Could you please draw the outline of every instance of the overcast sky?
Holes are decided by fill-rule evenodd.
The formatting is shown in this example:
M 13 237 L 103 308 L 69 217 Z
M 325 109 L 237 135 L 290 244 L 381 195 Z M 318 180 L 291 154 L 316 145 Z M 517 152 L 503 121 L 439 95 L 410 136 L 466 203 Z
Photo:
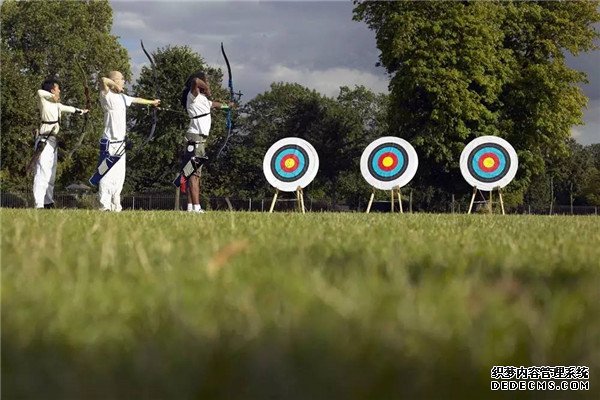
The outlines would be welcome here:
M 244 92 L 243 102 L 268 90 L 272 82 L 295 82 L 329 96 L 336 96 L 340 86 L 364 85 L 376 92 L 387 92 L 388 77 L 383 67 L 374 67 L 378 60 L 379 51 L 376 47 L 375 34 L 367 28 L 365 23 L 352 20 L 352 1 L 227 1 L 163 1 L 113 0 L 114 20 L 112 32 L 130 53 L 134 77 L 138 76 L 141 67 L 149 64 L 140 47 L 140 38 L 151 53 L 158 47 L 187 45 L 202 56 L 209 65 L 226 69 L 220 50 L 220 42 L 223 42 L 232 67 L 235 90 Z M 597 67 L 600 63 L 600 51 L 569 59 L 569 65 L 587 73 L 590 83 L 582 87 L 590 100 L 585 115 L 586 125 L 573 128 L 573 134 L 581 144 L 600 143 L 600 73 Z

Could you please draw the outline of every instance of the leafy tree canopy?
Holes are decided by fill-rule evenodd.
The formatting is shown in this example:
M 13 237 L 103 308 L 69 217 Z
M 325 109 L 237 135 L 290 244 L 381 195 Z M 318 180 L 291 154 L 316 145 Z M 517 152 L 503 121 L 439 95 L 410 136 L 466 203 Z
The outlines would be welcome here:
M 3 104 L 1 109 L 2 183 L 4 188 L 17 188 L 23 190 L 30 187 L 30 179 L 26 179 L 24 169 L 32 153 L 33 138 L 32 131 L 39 127 L 36 93 L 45 78 L 57 77 L 61 84 L 61 103 L 82 108 L 86 106 L 85 89 L 86 85 L 90 98 L 91 111 L 88 123 L 84 130 L 84 118 L 67 114 L 63 120 L 60 137 L 68 154 L 84 133 L 86 138 L 81 147 L 70 159 L 59 163 L 58 186 L 77 181 L 87 181 L 95 166 L 97 155 L 96 144 L 102 130 L 102 111 L 99 105 L 96 87 L 97 77 L 111 70 L 120 70 L 127 78 L 131 76 L 127 52 L 110 33 L 112 24 L 112 10 L 108 1 L 47 2 L 6 0 L 1 5 L 1 47 L 3 65 L 0 74 Z
M 476 136 L 495 135 L 506 138 L 517 150 L 521 162 L 516 182 L 507 188 L 520 193 L 528 186 L 532 175 L 543 173 L 550 158 L 567 151 L 571 126 L 582 123 L 582 110 L 587 101 L 578 84 L 585 81 L 585 74 L 566 67 L 564 53 L 574 54 L 595 49 L 593 40 L 599 36 L 592 25 L 600 20 L 597 1 L 529 2 L 511 1 L 439 2 L 416 2 L 408 1 L 386 2 L 355 1 L 354 19 L 366 22 L 376 34 L 377 46 L 381 50 L 380 61 L 391 75 L 390 125 L 394 133 L 410 141 L 428 168 L 420 170 L 418 178 L 421 185 L 429 185 L 452 192 L 469 190 L 457 171 L 460 154 L 465 144 Z

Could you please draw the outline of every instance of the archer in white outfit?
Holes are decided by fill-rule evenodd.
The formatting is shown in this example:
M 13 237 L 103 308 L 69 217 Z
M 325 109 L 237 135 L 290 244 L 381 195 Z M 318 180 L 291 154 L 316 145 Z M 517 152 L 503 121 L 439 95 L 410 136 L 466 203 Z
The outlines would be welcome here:
M 38 106 L 40 111 L 41 125 L 38 133 L 36 137 L 35 145 L 36 151 L 34 156 L 35 168 L 35 174 L 33 186 L 33 191 L 35 203 L 35 208 L 53 208 L 54 204 L 53 195 L 56 175 L 57 159 L 57 135 L 60 128 L 59 124 L 62 112 L 83 114 L 89 111 L 86 109 L 79 109 L 71 106 L 67 106 L 60 103 L 60 91 L 59 82 L 54 79 L 48 79 L 42 83 L 42 89 L 38 90 Z
M 141 98 L 134 98 L 123 93 L 124 79 L 122 74 L 117 71 L 111 71 L 108 78 L 104 77 L 101 79 L 100 98 L 101 104 L 104 111 L 104 124 L 103 141 L 107 142 L 108 152 L 111 156 L 120 155 L 119 159 L 101 179 L 99 185 L 99 199 L 103 209 L 118 212 L 122 210 L 120 196 L 125 179 L 126 163 L 125 145 L 126 135 L 126 108 L 134 103 L 157 106 L 161 103 L 159 99 L 149 100 Z

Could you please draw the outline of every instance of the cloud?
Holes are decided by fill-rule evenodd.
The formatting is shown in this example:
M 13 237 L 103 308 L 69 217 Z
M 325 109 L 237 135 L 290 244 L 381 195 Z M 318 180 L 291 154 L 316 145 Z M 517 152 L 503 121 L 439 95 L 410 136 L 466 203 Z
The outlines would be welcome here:
M 281 65 L 276 65 L 267 70 L 263 75 L 263 82 L 288 82 L 297 83 L 308 88 L 313 89 L 322 94 L 331 97 L 335 97 L 339 92 L 339 88 L 342 86 L 354 87 L 356 85 L 362 85 L 368 87 L 376 93 L 387 93 L 388 78 L 383 75 L 377 75 L 367 71 L 363 71 L 355 69 L 339 67 L 322 70 L 311 70 L 303 68 L 292 68 Z
M 585 125 L 574 126 L 571 130 L 572 137 L 578 142 L 584 145 L 587 145 L 595 143 L 600 143 L 600 99 L 590 100 L 590 101 L 584 115 Z
M 139 14 L 132 12 L 116 12 L 114 16 L 114 23 L 113 30 L 120 31 L 144 31 L 148 29 L 148 28 L 144 20 L 139 17 Z
M 328 96 L 336 96 L 341 86 L 363 85 L 376 92 L 387 92 L 388 78 L 383 68 L 375 67 L 380 55 L 376 45 L 375 34 L 362 22 L 352 21 L 353 2 L 349 1 L 290 2 L 284 1 L 111 1 L 114 12 L 113 34 L 119 36 L 120 43 L 130 52 L 135 80 L 142 65 L 149 64 L 138 43 L 141 38 L 151 53 L 158 47 L 175 46 L 188 46 L 202 57 L 209 65 L 226 69 L 220 50 L 220 42 L 224 42 L 232 66 L 236 90 L 243 90 L 245 102 L 268 90 L 272 82 L 296 82 Z M 600 74 L 596 66 L 600 63 L 600 52 L 581 53 L 578 57 L 566 54 L 567 63 L 570 67 L 587 73 L 589 83 L 580 85 L 584 92 L 591 100 L 585 114 L 586 125 L 574 127 L 573 134 L 582 144 L 600 143 L 600 108 Z
M 352 10 L 354 6 L 351 2 L 241 2 L 221 1 L 199 2 L 170 2 L 148 1 L 116 1 L 111 3 L 115 11 L 113 33 L 120 37 L 120 41 L 128 50 L 132 59 L 134 80 L 138 75 L 140 65 L 146 65 L 147 61 L 140 48 L 139 39 L 143 37 L 146 48 L 151 52 L 158 47 L 186 45 L 199 54 L 209 65 L 226 69 L 220 50 L 220 42 L 224 43 L 233 71 L 235 83 L 245 94 L 244 99 L 248 100 L 269 89 L 271 83 L 278 81 L 296 82 L 330 96 L 336 95 L 342 85 L 351 86 L 361 84 L 377 92 L 387 92 L 387 77 L 383 68 L 375 67 L 379 53 L 376 47 L 374 34 L 365 24 L 352 21 Z
M 583 53 L 576 57 L 571 55 L 566 55 L 566 62 L 569 67 L 579 71 L 586 72 L 588 83 L 579 85 L 582 87 L 584 93 L 592 100 L 600 99 L 600 73 L 598 70 L 598 65 L 600 65 L 600 51 L 591 51 L 593 52 Z

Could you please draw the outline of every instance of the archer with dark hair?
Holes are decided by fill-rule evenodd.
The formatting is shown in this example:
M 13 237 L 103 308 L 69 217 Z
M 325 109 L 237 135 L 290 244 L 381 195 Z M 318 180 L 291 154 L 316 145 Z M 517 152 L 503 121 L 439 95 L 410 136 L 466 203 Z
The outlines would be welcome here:
M 186 81 L 185 85 L 180 97 L 180 102 L 183 108 L 187 108 L 187 96 L 192 86 L 193 81 L 197 78 L 204 82 L 207 82 L 206 73 L 202 70 L 200 70 L 190 75 Z M 207 84 L 207 88 L 201 88 L 201 93 L 206 96 L 210 96 L 210 89 Z
M 53 78 L 48 78 L 42 83 L 41 88 L 42 89 L 50 93 L 55 86 L 55 85 L 60 86 L 60 82 L 57 79 Z
M 54 204 L 53 197 L 57 163 L 58 146 L 56 137 L 60 128 L 59 124 L 62 112 L 83 114 L 87 113 L 89 109 L 81 109 L 64 105 L 60 103 L 60 83 L 54 78 L 49 78 L 42 83 L 41 88 L 38 92 L 38 106 L 40 111 L 41 125 L 39 130 L 36 135 L 34 154 L 28 166 L 29 171 L 35 169 L 35 174 L 33 186 L 33 191 L 35 202 L 35 208 L 53 208 Z
M 211 128 L 211 109 L 228 109 L 233 105 L 222 102 L 208 100 L 211 95 L 211 90 L 206 73 L 202 71 L 197 71 L 188 77 L 181 98 L 181 103 L 186 109 L 190 122 L 185 137 L 186 142 L 181 174 L 174 184 L 187 188 L 188 205 L 187 211 L 204 213 L 200 205 L 200 176 L 202 165 L 207 161 L 205 145 Z

